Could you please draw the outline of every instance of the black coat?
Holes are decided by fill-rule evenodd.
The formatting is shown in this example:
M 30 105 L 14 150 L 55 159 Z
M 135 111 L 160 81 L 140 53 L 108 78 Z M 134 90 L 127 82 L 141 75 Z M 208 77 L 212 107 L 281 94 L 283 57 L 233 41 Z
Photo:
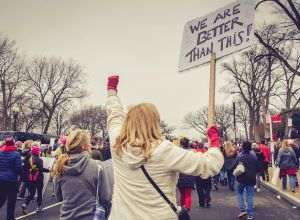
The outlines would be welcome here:
M 263 154 L 260 150 L 256 150 L 258 151 L 255 151 L 256 157 L 257 155 L 257 159 L 258 167 L 257 165 L 258 169 L 257 172 L 261 172 L 262 173 L 264 171 L 265 167 L 265 162 L 264 164 L 265 158 Z
M 237 163 L 237 157 L 235 156 L 230 157 L 224 156 L 224 171 L 231 171 L 231 173 L 234 169 Z
M 238 163 L 242 163 L 244 165 L 245 169 L 245 173 L 237 177 L 237 181 L 242 184 L 247 185 L 254 186 L 256 183 L 256 174 L 258 173 L 259 169 L 259 167 L 257 159 L 254 154 L 243 152 L 238 156 Z
M 193 188 L 194 190 L 195 178 L 196 177 L 192 176 L 183 174 L 180 174 L 179 177 L 177 185 L 178 188 Z

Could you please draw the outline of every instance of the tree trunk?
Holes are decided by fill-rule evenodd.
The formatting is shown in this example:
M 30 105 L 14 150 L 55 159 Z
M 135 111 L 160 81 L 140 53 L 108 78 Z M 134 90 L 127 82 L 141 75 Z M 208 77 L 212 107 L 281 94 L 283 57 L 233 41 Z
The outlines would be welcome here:
M 49 117 L 47 119 L 46 124 L 43 131 L 43 134 L 47 134 L 51 123 L 53 117 L 54 111 L 50 111 L 52 112 L 49 112 Z
M 249 140 L 248 127 L 248 126 L 247 122 L 244 122 L 244 127 L 246 140 Z
M 3 126 L 3 130 L 9 130 L 9 125 L 8 114 L 6 95 L 6 85 L 4 80 L 1 80 L 2 99 L 2 114 Z
M 254 116 L 254 112 L 249 110 L 249 139 L 252 140 L 254 139 L 254 120 L 255 122 Z

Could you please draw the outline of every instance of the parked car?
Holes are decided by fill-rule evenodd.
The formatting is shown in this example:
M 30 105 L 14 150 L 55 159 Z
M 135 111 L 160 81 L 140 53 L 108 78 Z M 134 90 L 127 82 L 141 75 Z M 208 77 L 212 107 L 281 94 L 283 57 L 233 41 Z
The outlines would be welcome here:
M 0 131 L 0 141 L 5 139 L 7 137 L 14 137 L 15 140 L 24 142 L 24 141 L 28 140 L 39 141 L 42 143 L 40 144 L 49 144 L 50 142 L 50 136 L 41 134 L 33 133 L 24 132 L 8 131 Z

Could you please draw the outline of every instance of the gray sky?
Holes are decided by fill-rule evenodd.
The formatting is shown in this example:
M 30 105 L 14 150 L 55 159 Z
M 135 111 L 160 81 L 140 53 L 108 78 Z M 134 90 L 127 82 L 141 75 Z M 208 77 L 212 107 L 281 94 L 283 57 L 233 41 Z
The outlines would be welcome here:
M 105 99 L 105 86 L 107 73 L 117 73 L 121 76 L 119 92 L 124 104 L 128 105 L 146 101 L 156 104 L 160 111 L 163 119 L 173 125 L 180 125 L 183 117 L 188 112 L 193 111 L 208 103 L 208 84 L 209 70 L 208 65 L 193 69 L 182 74 L 178 73 L 177 68 L 183 28 L 185 23 L 193 18 L 203 16 L 233 1 L 230 0 L 105 0 L 0 0 L 0 32 L 15 40 L 19 49 L 29 57 L 43 55 L 60 57 L 64 59 L 73 58 L 83 65 L 88 75 L 86 85 L 90 95 L 84 104 L 103 104 Z M 230 103 L 231 99 L 220 91 L 226 78 L 218 67 L 217 72 L 217 104 Z

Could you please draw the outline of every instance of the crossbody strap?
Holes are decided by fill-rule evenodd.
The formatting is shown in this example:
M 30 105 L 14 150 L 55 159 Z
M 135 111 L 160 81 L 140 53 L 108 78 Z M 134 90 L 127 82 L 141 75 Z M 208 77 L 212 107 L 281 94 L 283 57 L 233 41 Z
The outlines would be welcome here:
M 178 211 L 176 207 L 168 198 L 162 191 L 159 187 L 154 181 L 149 174 L 145 168 L 143 164 L 141 167 L 141 168 L 144 174 L 148 180 L 155 189 L 166 202 L 175 213 L 178 214 L 177 211 Z

